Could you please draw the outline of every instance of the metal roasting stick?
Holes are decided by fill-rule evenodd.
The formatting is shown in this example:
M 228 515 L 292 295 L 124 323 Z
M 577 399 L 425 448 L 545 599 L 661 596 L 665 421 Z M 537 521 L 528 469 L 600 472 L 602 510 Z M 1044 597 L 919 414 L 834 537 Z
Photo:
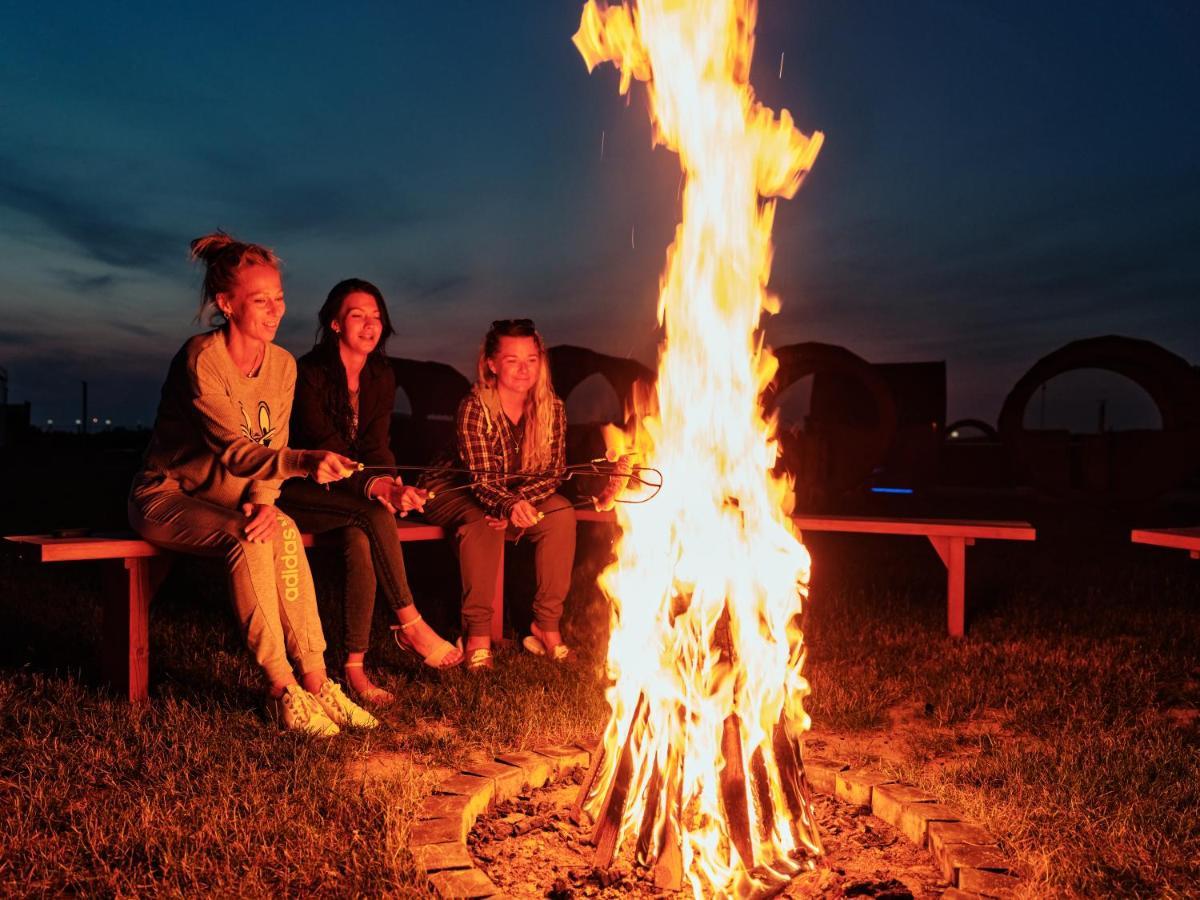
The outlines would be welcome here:
M 516 478 L 544 477 L 553 476 L 560 477 L 565 481 L 579 475 L 591 475 L 609 477 L 623 477 L 653 491 L 649 496 L 636 500 L 627 500 L 612 498 L 612 502 L 634 505 L 645 503 L 657 496 L 663 485 L 663 476 L 660 470 L 647 466 L 632 466 L 626 471 L 607 458 L 601 457 L 588 462 L 568 465 L 559 470 L 549 470 L 542 472 L 519 472 L 499 470 L 476 470 L 465 468 L 428 465 L 369 465 L 359 463 L 355 465 L 355 471 L 424 472 L 438 472 L 484 476 L 482 483 L 501 482 Z M 538 511 L 539 522 L 549 515 L 567 510 L 584 509 L 595 504 L 596 496 L 549 512 Z M 479 481 L 447 487 L 436 492 L 428 490 L 427 499 L 473 488 Z M 658 480 L 649 480 L 642 476 L 643 472 L 655 474 Z M 518 544 L 526 529 L 521 528 L 513 543 Z

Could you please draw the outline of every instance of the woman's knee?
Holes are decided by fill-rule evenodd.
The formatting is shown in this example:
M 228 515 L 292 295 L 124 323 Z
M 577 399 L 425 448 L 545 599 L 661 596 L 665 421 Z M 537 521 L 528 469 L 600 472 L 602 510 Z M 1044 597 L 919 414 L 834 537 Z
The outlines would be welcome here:
M 547 527 L 558 531 L 574 530 L 576 523 L 576 515 L 574 506 L 564 497 L 556 493 L 538 505 L 539 511 L 543 513 L 545 517 L 543 521 Z
M 366 508 L 366 514 L 373 527 L 382 532 L 396 532 L 396 515 L 377 501 L 370 501 Z
M 363 529 L 356 527 L 348 527 L 342 530 L 342 547 L 348 563 L 371 566 L 372 546 L 370 537 Z
M 457 528 L 456 533 L 460 546 L 465 545 L 502 547 L 505 536 L 504 530 L 494 527 L 484 518 L 464 520 Z

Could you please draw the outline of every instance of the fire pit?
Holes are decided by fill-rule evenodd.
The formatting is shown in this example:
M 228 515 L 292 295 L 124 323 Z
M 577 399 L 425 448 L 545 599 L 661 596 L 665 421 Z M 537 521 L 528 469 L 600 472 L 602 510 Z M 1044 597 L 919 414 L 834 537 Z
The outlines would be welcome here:
M 654 870 L 638 864 L 632 846 L 605 868 L 594 866 L 590 829 L 571 822 L 570 810 L 584 773 L 578 771 L 560 784 L 522 794 L 495 807 L 488 816 L 479 818 L 466 841 L 473 860 L 503 895 L 546 898 L 561 900 L 574 897 L 615 897 L 644 898 L 664 896 L 664 891 L 654 883 Z M 867 808 L 839 803 L 829 796 L 816 796 L 813 805 L 817 824 L 823 834 L 824 856 L 819 866 L 796 877 L 784 890 L 782 896 L 805 897 L 840 895 L 898 900 L 940 896 L 947 886 L 929 855 L 917 849 L 894 828 L 871 815 Z
M 595 865 L 591 823 L 575 824 L 573 807 L 589 767 L 589 752 L 574 744 L 477 758 L 441 781 L 426 801 L 407 841 L 438 896 L 449 898 L 507 896 L 659 896 L 665 893 L 655 882 L 655 869 L 638 861 L 634 845 L 601 866 Z M 930 795 L 893 781 L 869 769 L 856 770 L 843 763 L 813 756 L 807 766 L 815 792 L 811 804 L 814 820 L 825 836 L 823 857 L 787 884 L 781 882 L 757 892 L 756 896 L 842 896 L 970 898 L 1012 896 L 1020 882 L 991 835 Z

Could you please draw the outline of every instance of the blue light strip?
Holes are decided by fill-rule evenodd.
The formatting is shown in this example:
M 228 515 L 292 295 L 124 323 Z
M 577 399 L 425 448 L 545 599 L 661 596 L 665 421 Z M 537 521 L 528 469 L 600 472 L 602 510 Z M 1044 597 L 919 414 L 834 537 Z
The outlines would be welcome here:
M 909 488 L 887 487 L 873 487 L 869 490 L 874 493 L 889 494 L 899 494 L 910 495 L 914 493 L 913 489 Z

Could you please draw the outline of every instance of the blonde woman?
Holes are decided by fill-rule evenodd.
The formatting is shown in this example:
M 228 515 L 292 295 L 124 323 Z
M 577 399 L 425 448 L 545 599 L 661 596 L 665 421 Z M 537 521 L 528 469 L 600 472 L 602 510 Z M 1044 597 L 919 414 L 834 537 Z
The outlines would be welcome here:
M 553 392 L 543 341 L 530 319 L 494 321 L 481 346 L 477 364 L 477 381 L 459 406 L 456 422 L 456 453 L 445 461 L 445 469 L 460 469 L 471 474 L 435 473 L 426 481 L 435 496 L 425 504 L 426 518 L 438 525 L 455 529 L 462 577 L 462 614 L 466 636 L 467 668 L 472 671 L 493 667 L 490 629 L 496 576 L 502 557 L 505 536 L 525 535 L 535 546 L 536 585 L 531 633 L 523 642 L 526 650 L 561 662 L 569 656 L 569 649 L 562 641 L 559 624 L 570 581 L 575 549 L 575 517 L 572 505 L 556 492 L 564 479 L 566 418 L 564 404 Z
M 131 526 L 147 540 L 171 551 L 220 557 L 225 561 L 233 604 L 246 641 L 267 681 L 267 711 L 283 728 L 328 737 L 344 726 L 376 727 L 379 721 L 348 699 L 337 684 L 327 677 L 324 659 L 325 644 L 312 580 L 297 525 L 275 506 L 284 478 L 304 475 L 322 484 L 343 479 L 357 470 L 356 462 L 333 451 L 289 449 L 288 428 L 297 369 L 293 356 L 273 343 L 285 308 L 278 260 L 270 249 L 217 232 L 192 241 L 192 256 L 206 265 L 200 315 L 213 314 L 219 326 L 189 339 L 172 361 L 162 392 L 151 440 L 131 490 L 128 509 Z

